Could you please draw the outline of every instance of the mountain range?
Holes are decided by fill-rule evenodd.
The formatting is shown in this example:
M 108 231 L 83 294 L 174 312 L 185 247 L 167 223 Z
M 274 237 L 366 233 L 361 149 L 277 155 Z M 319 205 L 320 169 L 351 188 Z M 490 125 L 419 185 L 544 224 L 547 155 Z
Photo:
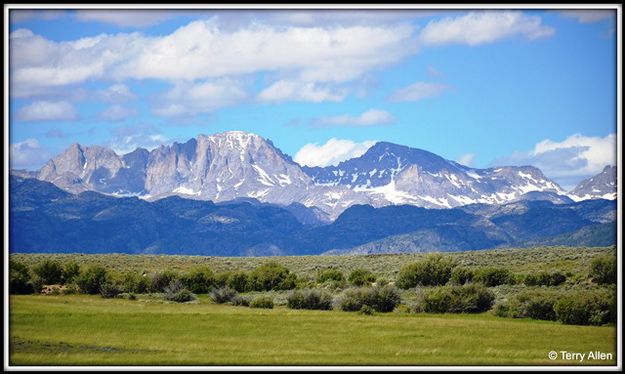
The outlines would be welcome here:
M 50 182 L 64 190 L 73 193 L 93 191 L 114 196 L 135 196 L 151 201 L 174 195 L 193 199 L 223 202 L 243 198 L 251 198 L 262 202 L 286 206 L 298 204 L 314 209 L 313 215 L 322 222 L 333 221 L 350 206 L 359 204 L 377 207 L 406 204 L 428 208 L 452 208 L 475 203 L 500 204 L 531 198 L 563 202 L 570 198 L 577 201 L 595 198 L 616 199 L 616 167 L 608 167 L 599 175 L 582 183 L 569 194 L 534 166 L 506 166 L 482 169 L 472 168 L 446 159 L 427 151 L 386 142 L 377 142 L 362 155 L 328 167 L 302 167 L 267 140 L 257 135 L 240 131 L 231 131 L 212 135 L 201 135 L 184 143 L 165 144 L 151 151 L 141 148 L 120 156 L 109 148 L 74 144 L 48 162 L 36 172 L 13 172 L 23 177 L 31 177 Z
M 229 256 L 303 255 L 308 254 L 357 254 L 467 250 L 544 245 L 603 246 L 616 244 L 616 167 L 608 166 L 598 175 L 583 181 L 568 193 L 533 166 L 505 166 L 484 169 L 470 168 L 427 151 L 385 142 L 376 143 L 361 156 L 327 167 L 302 167 L 268 141 L 257 135 L 234 131 L 189 140 L 149 151 L 141 148 L 121 156 L 105 147 L 74 144 L 36 171 L 12 170 L 9 182 L 9 252 L 151 253 Z
M 252 199 L 239 199 L 218 203 L 172 196 L 150 202 L 136 197 L 114 197 L 91 191 L 74 194 L 62 190 L 48 182 L 13 175 L 10 179 L 9 252 L 176 254 L 223 256 L 251 256 L 356 253 L 375 253 L 470 250 L 538 245 L 614 245 L 616 241 L 616 201 L 601 199 L 558 204 L 545 200 L 524 199 L 506 204 L 472 204 L 456 208 L 430 209 L 408 205 L 392 205 L 378 208 L 368 205 L 352 205 L 333 222 L 325 223 L 315 220 L 315 212 L 302 205 L 279 206 Z

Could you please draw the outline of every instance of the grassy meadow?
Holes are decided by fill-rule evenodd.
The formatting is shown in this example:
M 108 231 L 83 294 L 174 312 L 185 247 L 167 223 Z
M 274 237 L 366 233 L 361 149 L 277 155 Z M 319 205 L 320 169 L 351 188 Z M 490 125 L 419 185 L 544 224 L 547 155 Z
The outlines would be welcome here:
M 397 312 L 369 316 L 337 311 L 291 310 L 281 306 L 271 309 L 254 309 L 212 304 L 205 297 L 192 304 L 169 304 L 141 298 L 135 301 L 79 295 L 49 296 L 19 296 L 10 298 L 10 364 L 16 365 L 379 365 L 614 365 L 615 361 L 587 361 L 582 363 L 548 359 L 547 354 L 553 349 L 577 352 L 598 351 L 616 353 L 616 331 L 615 327 L 577 326 L 564 325 L 554 322 L 499 318 L 489 314 L 412 314 Z
M 128 272 L 148 278 L 166 270 L 183 275 L 201 267 L 210 268 L 215 274 L 242 271 L 251 279 L 254 270 L 269 262 L 279 263 L 297 277 L 296 286 L 287 289 L 243 290 L 228 302 L 219 303 L 211 292 L 204 291 L 187 302 L 170 302 L 161 290 L 139 293 L 126 291 L 110 296 L 80 293 L 11 295 L 9 301 L 9 363 L 16 366 L 111 365 L 390 365 L 438 366 L 499 365 L 616 365 L 616 327 L 614 321 L 613 302 L 605 304 L 606 295 L 615 295 L 614 283 L 598 283 L 589 272 L 592 262 L 601 257 L 614 257 L 616 247 L 579 248 L 561 247 L 532 248 L 446 253 L 456 267 L 476 270 L 487 268 L 506 269 L 511 275 L 509 280 L 492 285 L 484 284 L 477 295 L 492 294 L 492 307 L 467 312 L 433 313 L 427 310 L 427 294 L 438 296 L 429 302 L 437 306 L 446 296 L 438 291 L 450 290 L 462 303 L 474 297 L 452 292 L 471 290 L 471 286 L 434 285 L 400 288 L 401 269 L 408 264 L 426 260 L 427 254 L 348 256 L 233 257 L 171 256 L 148 255 L 10 254 L 11 260 L 27 268 L 33 280 L 40 264 L 51 261 L 59 265 L 78 264 L 82 272 L 91 267 L 103 267 L 117 283 Z M 348 283 L 318 283 L 320 271 L 331 268 L 347 275 L 356 269 L 365 269 L 374 274 L 377 282 L 396 289 L 398 302 L 387 312 L 350 312 L 335 306 L 355 286 Z M 548 315 L 554 311 L 556 295 L 582 295 L 583 301 L 596 308 L 600 323 L 566 323 Z M 334 298 L 334 306 L 329 310 L 294 309 L 290 303 L 294 288 L 325 293 Z M 585 353 L 598 351 L 612 354 L 611 360 L 549 360 L 548 353 L 552 350 Z M 530 285 L 528 275 L 558 271 L 564 279 L 556 285 Z M 275 306 L 271 309 L 237 306 L 234 300 L 241 297 L 249 300 L 268 296 Z M 379 287 L 375 284 L 356 288 L 360 290 Z M 579 307 L 569 301 L 569 310 Z

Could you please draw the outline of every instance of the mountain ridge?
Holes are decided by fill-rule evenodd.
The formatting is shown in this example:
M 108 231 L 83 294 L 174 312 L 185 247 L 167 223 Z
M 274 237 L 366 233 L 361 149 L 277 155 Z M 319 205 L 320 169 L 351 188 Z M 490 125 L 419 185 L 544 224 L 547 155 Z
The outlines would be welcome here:
M 515 201 L 530 192 L 535 192 L 533 199 L 565 200 L 566 192 L 534 166 L 505 166 L 482 169 L 472 168 L 444 158 L 428 151 L 388 142 L 377 142 L 362 155 L 328 167 L 313 167 L 301 166 L 271 142 L 256 134 L 239 131 L 227 131 L 210 135 L 201 134 L 185 142 L 162 145 L 150 151 L 140 148 L 122 155 L 102 146 L 85 146 L 75 143 L 47 162 L 36 174 L 38 179 L 48 181 L 67 191 L 74 193 L 90 190 L 116 196 L 137 196 L 150 201 L 174 195 L 203 200 L 226 201 L 242 198 L 253 198 L 259 201 L 287 206 L 294 203 L 317 208 L 320 221 L 334 220 L 348 207 L 355 204 L 367 204 L 377 207 L 406 204 L 430 208 L 450 208 L 476 203 L 499 204 Z

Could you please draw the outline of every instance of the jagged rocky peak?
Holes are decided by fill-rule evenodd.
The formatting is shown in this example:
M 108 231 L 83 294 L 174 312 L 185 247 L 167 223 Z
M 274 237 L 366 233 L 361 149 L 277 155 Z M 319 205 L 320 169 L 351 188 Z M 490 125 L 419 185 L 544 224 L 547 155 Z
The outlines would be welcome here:
M 606 165 L 602 171 L 602 172 L 579 183 L 569 194 L 572 199 L 577 201 L 600 198 L 612 200 L 617 198 L 617 166 Z

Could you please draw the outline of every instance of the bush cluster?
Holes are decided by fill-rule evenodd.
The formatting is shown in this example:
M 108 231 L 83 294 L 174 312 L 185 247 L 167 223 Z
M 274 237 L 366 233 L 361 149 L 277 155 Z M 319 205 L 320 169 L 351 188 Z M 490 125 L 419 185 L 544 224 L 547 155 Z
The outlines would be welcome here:
M 353 285 L 359 287 L 369 285 L 376 281 L 376 277 L 371 271 L 363 269 L 356 269 L 349 274 L 348 278 L 348 282 Z
M 178 280 L 172 280 L 168 286 L 164 287 L 164 299 L 170 301 L 179 302 L 179 303 L 191 301 L 196 299 L 196 295 L 188 289 L 185 286 L 182 281 Z
M 617 264 L 615 256 L 606 255 L 596 257 L 591 261 L 590 270 L 589 274 L 593 281 L 600 284 L 615 284 L 617 277 Z
M 333 301 L 332 296 L 329 292 L 318 290 L 304 289 L 302 290 L 296 290 L 291 292 L 287 298 L 287 307 L 293 309 L 329 310 L 332 309 L 332 303 Z
M 551 272 L 540 272 L 526 275 L 524 278 L 523 283 L 528 286 L 558 286 L 566 281 L 566 275 L 561 272 L 557 271 Z
M 495 314 L 502 317 L 521 318 L 529 318 L 556 321 L 556 314 L 554 310 L 554 305 L 559 299 L 559 294 L 554 292 L 541 290 L 532 290 L 519 293 L 511 298 L 506 302 L 496 305 L 494 309 Z
M 209 294 L 210 298 L 216 303 L 221 304 L 225 303 L 232 302 L 238 295 L 237 291 L 227 286 L 219 288 L 213 289 Z
M 450 257 L 437 254 L 430 254 L 421 261 L 406 265 L 400 269 L 397 281 L 397 286 L 403 289 L 412 288 L 418 286 L 435 286 L 447 284 L 451 276 L 452 270 L 456 265 L 455 261 Z
M 88 268 L 77 277 L 76 283 L 81 292 L 87 294 L 97 294 L 101 292 L 101 286 L 105 284 L 109 280 L 110 276 L 105 268 L 101 266 L 93 266 Z
M 450 283 L 454 285 L 462 285 L 473 282 L 474 273 L 471 269 L 461 266 L 453 268 L 450 278 Z
M 10 260 L 9 265 L 9 290 L 11 294 L 29 294 L 35 292 L 30 278 L 28 267 L 20 262 Z
M 269 296 L 258 296 L 251 301 L 249 305 L 252 308 L 259 308 L 272 309 L 274 306 L 273 298 Z
M 367 287 L 351 288 L 344 291 L 338 300 L 338 308 L 344 311 L 359 311 L 365 305 L 379 312 L 391 312 L 400 303 L 400 294 L 394 286 L 387 285 L 385 286 Z
M 211 269 L 204 267 L 200 267 L 192 270 L 188 273 L 183 275 L 180 279 L 186 288 L 193 293 L 198 294 L 203 294 L 207 293 L 214 287 L 215 283 L 214 275 Z
M 295 288 L 296 284 L 296 278 L 295 274 L 291 273 L 287 267 L 275 262 L 268 262 L 251 271 L 248 276 L 247 289 L 251 291 L 287 290 Z
M 475 284 L 460 286 L 445 286 L 433 289 L 425 294 L 423 300 L 422 310 L 431 313 L 477 313 L 486 311 L 490 309 L 495 298 L 494 294 L 484 286 Z
M 558 320 L 565 324 L 586 325 L 600 325 L 616 322 L 617 315 L 616 294 L 608 291 L 578 291 L 564 296 L 557 301 L 553 307 Z
M 322 284 L 327 282 L 340 283 L 345 283 L 345 277 L 343 273 L 339 270 L 334 268 L 329 268 L 318 272 L 316 280 L 317 284 Z
M 504 284 L 515 284 L 515 278 L 511 272 L 505 268 L 485 267 L 475 270 L 473 278 L 473 282 L 480 283 L 487 287 L 493 287 L 498 286 Z

